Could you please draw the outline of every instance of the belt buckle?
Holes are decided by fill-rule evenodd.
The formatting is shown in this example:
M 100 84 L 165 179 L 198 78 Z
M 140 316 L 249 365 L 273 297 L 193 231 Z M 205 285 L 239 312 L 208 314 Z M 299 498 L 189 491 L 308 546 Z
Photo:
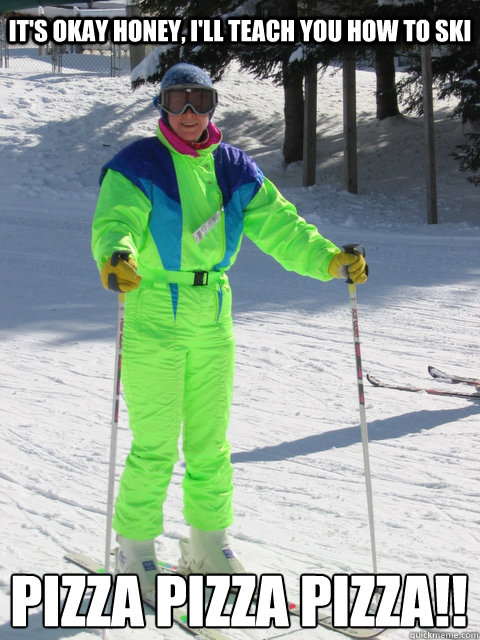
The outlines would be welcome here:
M 193 286 L 206 286 L 208 283 L 209 276 L 209 272 L 207 271 L 196 271 L 198 272 L 194 272 L 194 277 Z

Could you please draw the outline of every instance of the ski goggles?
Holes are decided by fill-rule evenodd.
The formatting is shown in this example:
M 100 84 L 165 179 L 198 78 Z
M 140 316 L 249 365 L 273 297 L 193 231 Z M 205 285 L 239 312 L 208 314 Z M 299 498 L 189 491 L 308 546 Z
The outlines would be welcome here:
M 160 92 L 157 103 L 158 108 L 165 110 L 168 114 L 179 115 L 185 112 L 187 108 L 191 108 L 195 114 L 202 116 L 206 115 L 212 112 L 218 103 L 218 94 L 215 89 L 192 85 L 184 86 L 179 85 L 159 91 Z

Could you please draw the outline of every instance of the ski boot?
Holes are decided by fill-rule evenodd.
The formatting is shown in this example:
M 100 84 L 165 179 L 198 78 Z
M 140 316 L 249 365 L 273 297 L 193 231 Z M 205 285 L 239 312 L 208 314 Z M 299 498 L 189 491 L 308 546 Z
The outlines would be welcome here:
M 226 530 L 210 531 L 202 531 L 190 526 L 190 538 L 180 539 L 181 556 L 179 562 L 179 572 L 185 575 L 193 574 L 243 574 L 247 572 L 232 550 Z
M 142 597 L 147 597 L 152 596 L 155 592 L 155 581 L 158 570 L 158 566 L 155 551 L 155 540 L 131 540 L 117 534 L 117 541 L 119 545 L 115 551 L 115 570 L 117 574 L 121 573 L 126 574 L 136 574 L 138 575 Z

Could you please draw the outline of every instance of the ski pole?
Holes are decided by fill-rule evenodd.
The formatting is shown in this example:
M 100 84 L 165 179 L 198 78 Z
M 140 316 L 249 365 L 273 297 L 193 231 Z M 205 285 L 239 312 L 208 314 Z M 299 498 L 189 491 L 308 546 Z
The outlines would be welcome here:
M 356 290 L 356 286 L 348 275 L 346 282 L 348 283 L 352 318 L 353 335 L 355 351 L 357 380 L 359 402 L 360 422 L 365 476 L 368 510 L 373 573 L 377 575 L 377 563 L 375 533 L 372 489 L 368 439 L 368 432 L 365 407 L 365 401 L 363 381 L 363 373 L 359 333 L 358 312 Z M 365 251 L 362 245 L 355 244 L 350 244 L 342 247 L 345 252 L 354 254 L 358 253 L 365 256 Z
M 118 299 L 118 307 L 116 337 L 116 345 L 113 396 L 110 444 L 110 454 L 108 484 L 107 511 L 106 534 L 105 557 L 104 567 L 107 574 L 110 572 L 110 558 L 112 538 L 113 508 L 115 484 L 115 473 L 117 442 L 119 415 L 120 391 L 123 338 L 124 314 L 125 304 L 125 294 L 119 294 Z

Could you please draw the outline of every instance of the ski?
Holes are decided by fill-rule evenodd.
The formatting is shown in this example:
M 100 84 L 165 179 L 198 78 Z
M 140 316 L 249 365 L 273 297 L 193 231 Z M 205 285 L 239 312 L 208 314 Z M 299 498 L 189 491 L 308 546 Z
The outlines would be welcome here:
M 385 630 L 384 628 L 369 628 L 335 627 L 332 623 L 332 616 L 325 613 L 318 613 L 317 617 L 317 621 L 319 625 L 352 638 L 358 638 L 366 640 L 377 636 Z M 162 561 L 158 562 L 161 573 L 162 572 L 173 573 L 178 574 L 179 572 L 177 565 Z M 288 608 L 290 613 L 296 616 L 300 616 L 300 608 L 298 604 L 292 601 L 288 601 Z M 256 599 L 254 595 L 254 603 Z
M 376 637 L 386 629 L 382 628 L 367 628 L 339 627 L 333 626 L 331 614 L 319 613 L 317 619 L 319 625 L 326 628 L 352 638 L 357 638 L 361 640 L 366 640 Z M 202 638 L 208 640 L 231 640 L 230 637 L 214 629 L 204 628 L 192 628 L 187 625 L 187 612 L 185 607 L 174 609 L 173 613 L 175 622 L 194 637 Z M 104 570 L 102 564 L 85 554 L 79 553 L 70 553 L 65 556 L 66 559 L 87 571 L 91 573 L 102 573 Z M 159 573 L 181 575 L 177 566 L 168 562 L 158 561 Z M 300 607 L 295 602 L 288 602 L 289 613 L 300 617 Z M 144 603 L 155 611 L 155 603 L 147 599 L 143 599 Z
M 422 392 L 433 395 L 465 398 L 470 399 L 480 399 L 480 392 L 461 392 L 423 387 L 410 386 L 408 385 L 392 384 L 386 383 L 379 380 L 375 377 L 369 374 L 366 374 L 367 379 L 373 386 L 382 388 L 412 392 Z
M 231 637 L 215 629 L 210 629 L 205 627 L 199 628 L 193 628 L 188 626 L 187 621 L 187 610 L 185 607 L 173 608 L 173 619 L 175 623 L 192 636 L 198 638 L 205 640 L 231 640 Z M 89 556 L 81 553 L 70 553 L 65 556 L 66 560 L 73 563 L 90 573 L 104 573 L 104 569 L 102 564 Z M 142 602 L 155 612 L 155 603 L 154 599 L 146 598 L 142 596 Z
M 473 378 L 450 374 L 444 372 L 433 366 L 428 366 L 428 371 L 431 376 L 435 379 L 441 380 L 453 383 L 455 384 L 462 383 L 475 386 L 480 388 L 480 378 Z

